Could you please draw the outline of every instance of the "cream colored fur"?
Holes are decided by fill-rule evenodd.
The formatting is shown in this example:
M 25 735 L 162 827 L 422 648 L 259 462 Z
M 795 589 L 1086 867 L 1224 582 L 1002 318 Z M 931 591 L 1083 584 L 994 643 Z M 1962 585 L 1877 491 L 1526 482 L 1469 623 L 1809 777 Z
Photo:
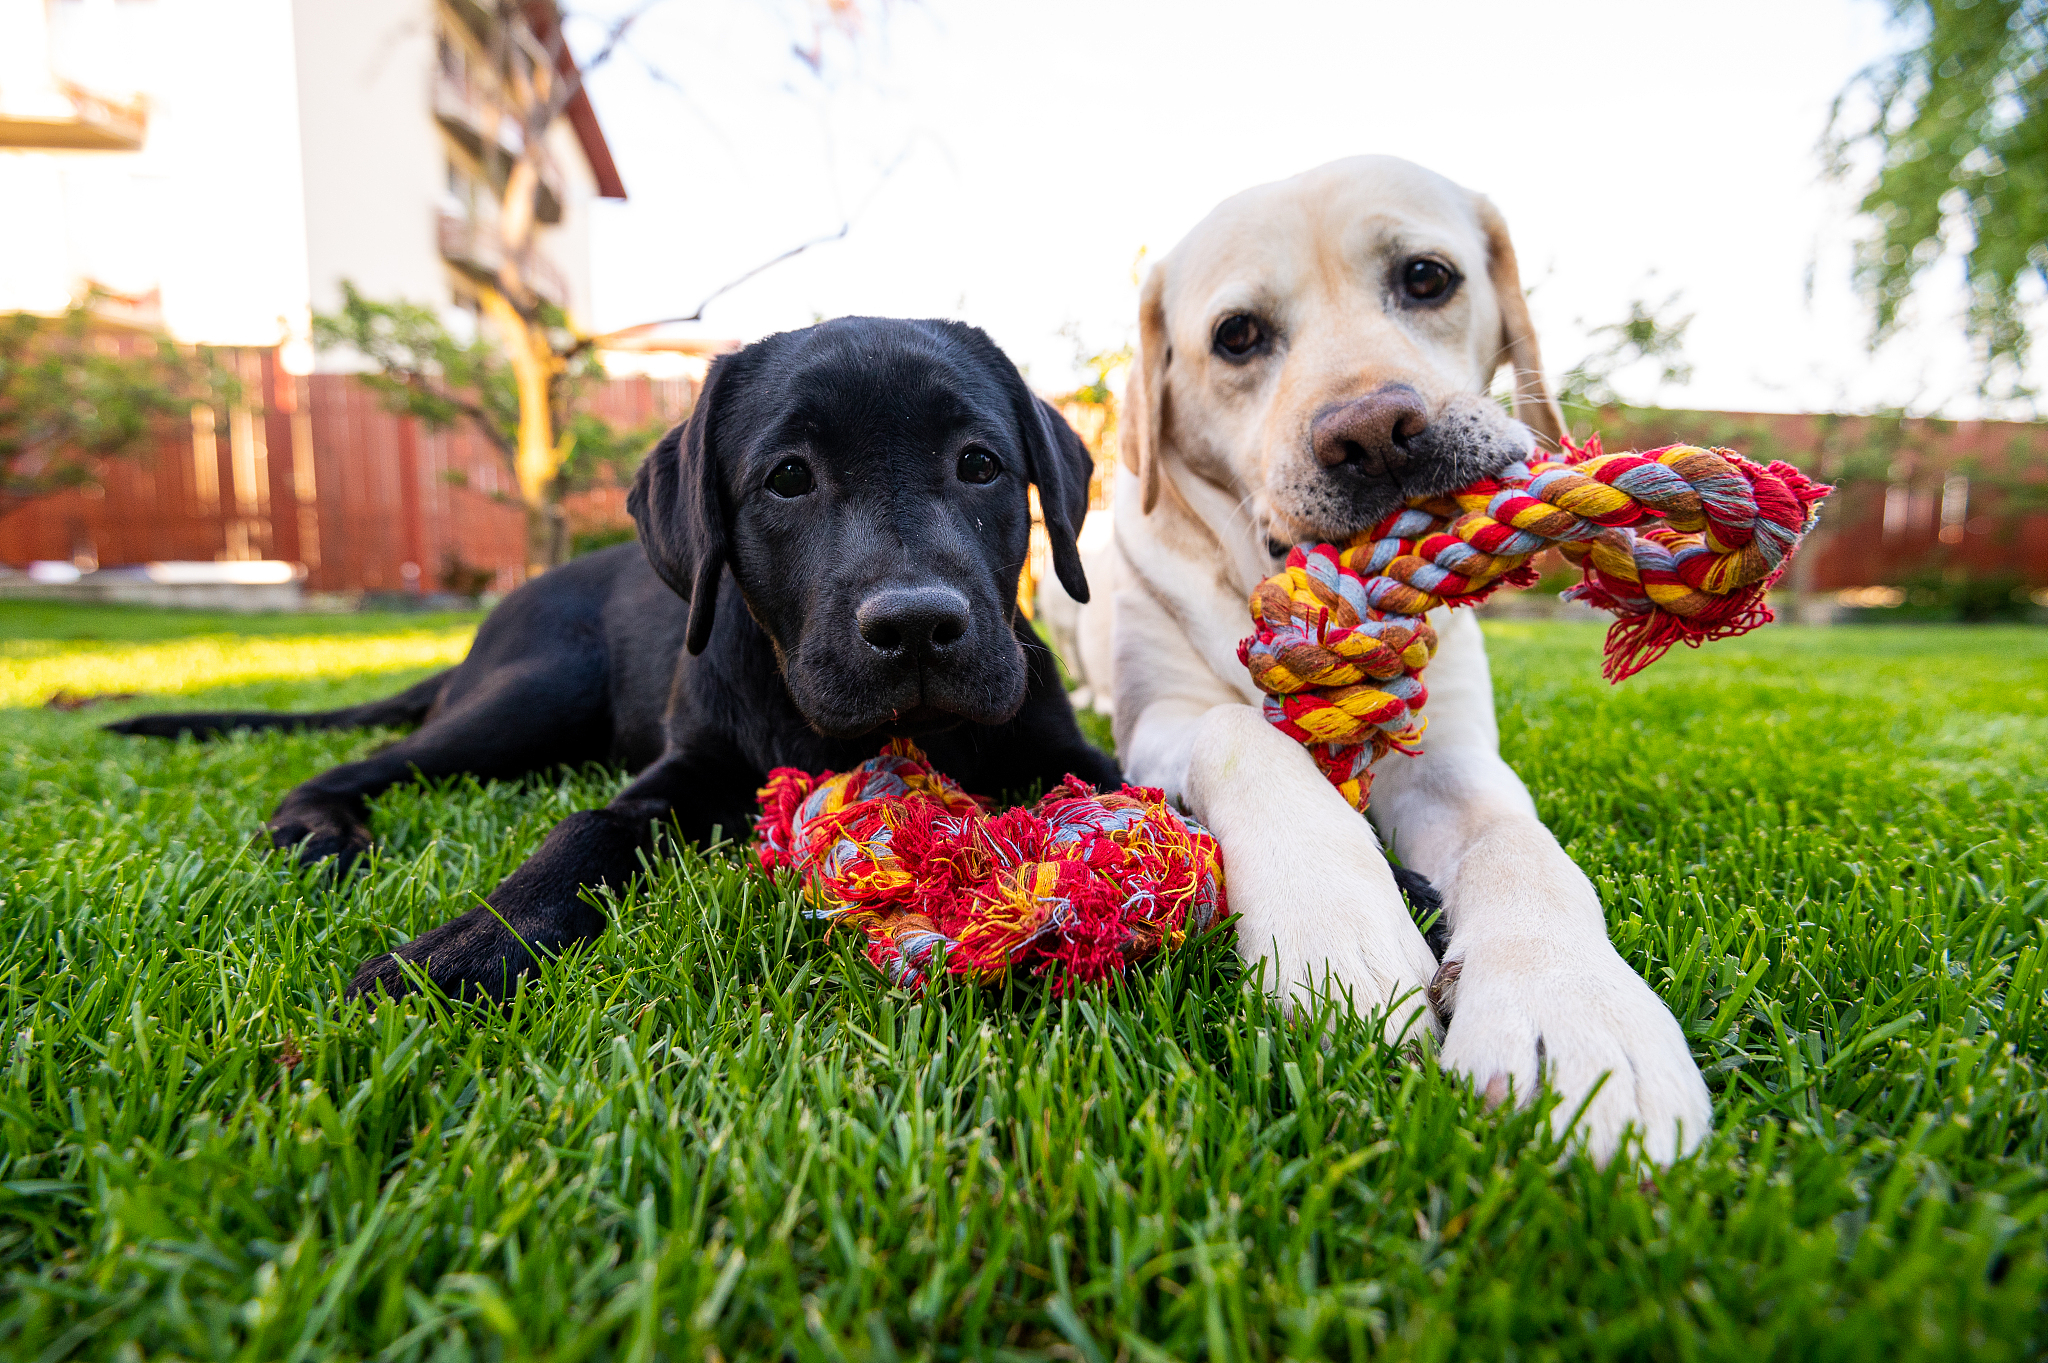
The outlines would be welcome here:
M 1696 1145 L 1710 1130 L 1710 1099 L 1675 1018 L 1610 945 L 1595 890 L 1539 820 L 1527 791 L 1499 753 L 1485 645 L 1471 612 L 1439 612 L 1440 651 L 1429 669 L 1425 756 L 1381 762 L 1368 825 L 1323 781 L 1304 750 L 1261 720 L 1258 694 L 1235 656 L 1251 587 L 1277 567 L 1268 544 L 1347 535 L 1360 527 L 1330 523 L 1307 433 L 1315 414 L 1398 381 L 1422 394 L 1434 423 L 1527 443 L 1559 433 L 1505 226 L 1488 201 L 1406 161 L 1372 157 L 1344 161 L 1228 199 L 1151 270 L 1142 290 L 1140 344 L 1124 412 L 1125 465 L 1116 488 L 1113 547 L 1088 556 L 1096 605 L 1067 623 L 1092 691 L 1113 697 L 1118 749 L 1130 780 L 1167 789 L 1220 837 L 1241 950 L 1285 1000 L 1334 989 L 1361 1012 L 1383 1012 L 1388 1036 L 1443 1030 L 1441 1061 L 1492 1097 L 1528 1102 L 1544 1080 L 1560 1092 L 1559 1129 L 1585 1104 L 1577 1135 L 1604 1162 L 1634 1127 L 1649 1157 L 1664 1163 Z M 1442 974 L 1397 891 L 1374 829 L 1443 892 L 1452 939 Z M 1387 283 L 1403 259 L 1422 251 L 1451 261 L 1464 281 L 1446 306 L 1424 312 L 1394 306 Z M 1271 357 L 1235 367 L 1211 353 L 1212 328 L 1237 310 L 1271 317 L 1280 335 Z M 1514 418 L 1485 395 L 1501 363 L 1516 371 Z M 1111 610 L 1112 659 L 1102 659 L 1103 610 Z

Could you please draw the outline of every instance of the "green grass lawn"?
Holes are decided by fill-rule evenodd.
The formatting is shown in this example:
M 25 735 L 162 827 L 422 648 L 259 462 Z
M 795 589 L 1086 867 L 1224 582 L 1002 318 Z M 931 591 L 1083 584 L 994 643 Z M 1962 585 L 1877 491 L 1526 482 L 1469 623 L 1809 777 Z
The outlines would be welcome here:
M 57 688 L 314 706 L 386 694 L 461 653 L 472 618 L 235 619 L 0 606 L 0 1190 L 0 1357 L 311 1359 L 1165 1357 L 2026 1358 L 2048 1349 L 2048 1134 L 2042 918 L 2048 917 L 2048 630 L 1775 629 L 1670 659 L 1618 690 L 1598 681 L 1599 631 L 1573 625 L 1490 625 L 1508 755 L 1603 896 L 1616 944 L 1677 1012 L 1716 1097 L 1717 1133 L 1701 1153 L 1651 1180 L 1564 1156 L 1535 1115 L 1499 1113 L 1348 1017 L 1290 1026 L 1264 1003 L 1218 935 L 1111 990 L 1064 1001 L 943 986 L 921 1001 L 886 990 L 844 937 L 827 938 L 739 851 L 681 854 L 613 908 L 613 929 L 504 1013 L 335 1003 L 356 961 L 469 907 L 562 816 L 608 797 L 620 778 L 597 770 L 525 785 L 396 790 L 377 805 L 375 861 L 343 887 L 297 869 L 250 837 L 285 788 L 380 741 L 375 735 L 264 736 L 204 746 L 113 739 L 94 728 L 144 701 L 64 714 L 35 707 Z

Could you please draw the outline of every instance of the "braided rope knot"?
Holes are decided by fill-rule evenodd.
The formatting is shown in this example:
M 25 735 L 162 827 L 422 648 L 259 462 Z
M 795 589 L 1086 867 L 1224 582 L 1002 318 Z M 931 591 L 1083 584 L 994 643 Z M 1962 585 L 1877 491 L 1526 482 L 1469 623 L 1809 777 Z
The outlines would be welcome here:
M 1386 579 L 1368 579 L 1342 566 L 1340 551 L 1327 544 L 1293 548 L 1282 573 L 1261 583 L 1251 601 L 1257 632 L 1240 643 L 1239 656 L 1266 695 L 1263 712 L 1268 721 L 1311 749 L 1325 773 L 1360 809 L 1370 788 L 1370 764 L 1389 749 L 1417 752 L 1424 725 L 1418 714 L 1428 695 L 1419 675 L 1438 645 L 1434 627 L 1418 615 L 1385 615 L 1373 606 L 1372 590 Z
M 1157 789 L 1128 786 L 1100 794 L 1071 775 L 1030 807 L 995 813 L 931 765 L 910 740 L 896 739 L 877 756 L 845 772 L 813 775 L 794 768 L 775 768 L 758 794 L 757 849 L 764 868 L 792 868 L 802 874 L 812 916 L 855 929 L 866 938 L 869 959 L 899 985 L 919 990 L 942 956 L 945 971 L 990 983 L 1012 973 L 1049 976 L 1056 993 L 1115 975 L 1131 962 L 1174 949 L 1229 914 L 1219 848 L 1212 834 L 1173 809 Z
M 1584 576 L 1565 596 L 1614 613 L 1602 675 L 1619 682 L 1650 664 L 1674 646 L 1742 634 L 1774 618 L 1764 599 L 1831 491 L 1782 461 L 1761 467 L 1731 450 L 1674 445 L 1642 453 L 1604 454 L 1596 437 L 1556 458 L 1520 462 L 1444 497 L 1414 499 L 1341 548 L 1327 544 L 1296 545 L 1281 572 L 1258 584 L 1249 601 L 1255 632 L 1239 644 L 1239 657 L 1265 695 L 1266 720 L 1308 747 L 1322 772 L 1361 811 L 1369 798 L 1372 763 L 1390 750 L 1419 754 L 1427 692 L 1420 677 L 1438 642 L 1423 614 L 1439 606 L 1475 605 L 1502 587 L 1535 584 L 1534 554 L 1554 545 Z

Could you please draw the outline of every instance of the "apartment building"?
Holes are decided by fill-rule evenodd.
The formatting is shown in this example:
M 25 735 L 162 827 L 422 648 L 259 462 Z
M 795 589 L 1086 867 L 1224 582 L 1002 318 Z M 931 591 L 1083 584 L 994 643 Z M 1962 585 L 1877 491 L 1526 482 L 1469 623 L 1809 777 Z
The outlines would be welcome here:
M 508 250 L 520 285 L 579 321 L 589 318 L 591 227 L 598 200 L 626 197 L 618 170 L 548 0 L 0 0 L 0 311 L 56 312 L 95 288 L 108 326 L 160 327 L 182 342 L 236 348 L 249 406 L 194 413 L 189 440 L 181 431 L 152 459 L 116 461 L 100 488 L 55 494 L 0 520 L 0 564 L 52 559 L 108 565 L 166 559 L 283 559 L 305 564 L 313 586 L 337 590 L 432 590 L 446 563 L 490 570 L 507 586 L 526 572 L 526 512 L 503 460 L 470 430 L 432 431 L 388 413 L 344 374 L 360 362 L 310 345 L 311 315 L 339 308 L 345 279 L 369 297 L 434 305 L 459 330 L 488 290 L 505 287 Z M 605 401 L 640 420 L 687 406 L 689 384 L 640 382 Z M 530 212 L 531 230 L 504 231 L 507 214 Z

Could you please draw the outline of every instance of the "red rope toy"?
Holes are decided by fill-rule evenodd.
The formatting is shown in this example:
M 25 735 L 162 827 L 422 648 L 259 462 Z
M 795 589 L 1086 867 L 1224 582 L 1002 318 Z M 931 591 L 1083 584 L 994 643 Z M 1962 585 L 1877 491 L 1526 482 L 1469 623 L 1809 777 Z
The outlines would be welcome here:
M 1604 454 L 1596 437 L 1556 458 L 1522 462 L 1447 496 L 1415 500 L 1341 548 L 1323 543 L 1293 548 L 1282 572 L 1260 583 L 1249 603 L 1255 631 L 1238 649 L 1261 691 L 1267 720 L 1308 747 L 1326 777 L 1361 811 L 1368 804 L 1372 763 L 1389 750 L 1418 754 L 1427 694 L 1420 677 L 1438 642 L 1423 613 L 1440 605 L 1475 605 L 1503 586 L 1534 585 L 1533 555 L 1554 545 L 1585 575 L 1565 596 L 1614 613 L 1603 673 L 1611 682 L 1625 679 L 1660 658 L 1671 646 L 1739 635 L 1775 618 L 1764 600 L 1831 491 L 1782 461 L 1762 467 L 1729 450 L 1676 445 L 1642 453 Z
M 868 958 L 897 984 L 919 990 L 940 947 L 947 972 L 995 983 L 1010 971 L 1051 976 L 1055 993 L 1117 974 L 1127 965 L 1175 947 L 1226 915 L 1219 848 L 1211 834 L 1167 805 L 1160 790 L 1130 786 L 1100 795 L 1071 775 L 1033 806 L 989 815 L 987 802 L 964 792 L 925 760 L 913 743 L 897 739 L 876 757 L 845 773 L 812 776 L 794 768 L 776 768 L 760 792 L 759 855 L 765 868 L 790 867 L 802 873 L 817 916 L 856 928 L 869 938 Z

